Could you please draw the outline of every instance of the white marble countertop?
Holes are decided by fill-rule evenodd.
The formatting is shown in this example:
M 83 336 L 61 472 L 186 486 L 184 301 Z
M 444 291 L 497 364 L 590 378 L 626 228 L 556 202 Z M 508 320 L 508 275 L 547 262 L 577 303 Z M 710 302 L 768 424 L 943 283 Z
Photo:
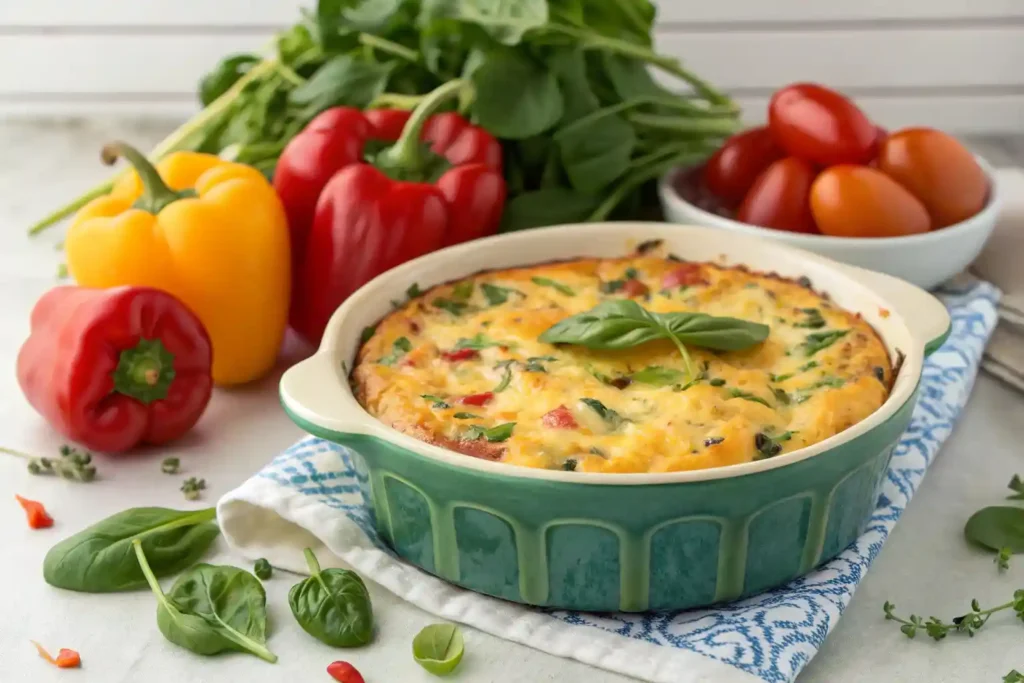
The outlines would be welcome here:
M 275 667 L 243 654 L 201 659 L 170 644 L 157 632 L 153 596 L 145 592 L 102 596 L 70 593 L 48 587 L 40 576 L 44 552 L 59 539 L 111 513 L 136 505 L 187 506 L 178 489 L 181 478 L 160 473 L 160 460 L 170 454 L 181 456 L 186 476 L 204 476 L 210 487 L 203 502 L 210 505 L 301 434 L 278 407 L 274 376 L 255 386 L 218 392 L 197 429 L 175 448 L 100 461 L 101 480 L 87 485 L 28 475 L 22 462 L 0 455 L 0 544 L 6 551 L 0 570 L 4 594 L 0 622 L 0 682 L 9 683 L 77 680 L 98 683 L 168 683 L 243 680 L 253 683 L 290 680 L 326 681 L 325 666 L 337 658 L 354 662 L 369 683 L 434 681 L 411 660 L 411 637 L 434 618 L 371 586 L 380 631 L 375 645 L 356 651 L 333 651 L 302 633 L 286 608 L 286 593 L 297 578 L 279 572 L 267 583 L 271 625 L 270 646 L 281 658 Z M 881 616 L 885 599 L 898 603 L 900 611 L 951 617 L 967 610 L 972 597 L 985 605 L 1005 602 L 1024 582 L 1024 561 L 1016 560 L 1009 571 L 999 575 L 990 556 L 968 547 L 962 539 L 963 524 L 974 510 L 1001 501 L 1011 474 L 1024 471 L 1024 397 L 982 375 L 960 423 L 823 649 L 799 679 L 799 683 L 849 683 L 867 681 L 998 683 L 1011 668 L 1024 669 L 1021 624 L 1010 614 L 998 614 L 974 640 L 955 636 L 937 644 L 922 637 L 911 643 Z M 97 149 L 114 134 L 145 149 L 163 136 L 170 125 L 121 123 L 64 125 L 0 124 L 0 145 L 5 161 L 0 176 L 0 324 L 0 444 L 40 454 L 53 453 L 61 442 L 32 411 L 18 390 L 13 371 L 15 356 L 28 331 L 28 313 L 39 295 L 55 284 L 60 228 L 29 241 L 23 231 L 30 222 L 104 176 Z M 615 683 L 626 678 L 469 630 L 466 636 L 466 657 L 455 681 L 530 683 L 585 680 L 594 683 Z M 69 646 L 83 654 L 82 672 L 54 670 L 38 658 L 28 639 L 36 639 L 54 650 Z M 28 531 L 13 493 L 44 501 L 58 523 L 49 531 Z M 221 563 L 239 562 L 220 544 L 209 560 Z

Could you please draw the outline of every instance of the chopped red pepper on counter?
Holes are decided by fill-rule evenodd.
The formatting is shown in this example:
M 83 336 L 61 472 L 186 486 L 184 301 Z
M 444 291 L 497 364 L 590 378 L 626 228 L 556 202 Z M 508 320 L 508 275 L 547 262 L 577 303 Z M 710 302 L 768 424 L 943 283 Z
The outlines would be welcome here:
M 466 405 L 477 406 L 483 406 L 492 400 L 494 396 L 494 392 L 482 392 L 484 393 L 473 394 L 465 396 L 459 399 L 459 403 Z
M 480 354 L 478 350 L 465 348 L 467 349 L 458 349 L 451 351 L 445 351 L 440 354 L 442 358 L 448 361 L 455 362 L 472 359 L 479 358 Z
M 493 136 L 454 113 L 431 115 L 440 105 L 460 92 L 466 84 L 457 80 L 446 83 L 423 98 L 413 113 L 382 110 L 365 112 L 343 107 L 327 110 L 314 119 L 284 150 L 275 169 L 274 185 L 287 211 L 293 246 L 293 287 L 291 325 L 307 342 L 318 343 L 329 318 L 344 299 L 375 276 L 395 266 L 440 248 L 491 234 L 497 231 L 507 192 L 501 169 L 501 145 Z M 394 140 L 395 145 L 371 154 L 368 149 Z
M 14 495 L 17 501 L 25 511 L 30 528 L 35 529 L 49 528 L 53 526 L 54 521 L 47 512 L 42 503 L 24 498 L 19 495 Z
M 154 288 L 124 287 L 105 289 L 65 286 L 52 289 L 37 302 L 31 316 L 31 335 L 21 348 L 17 361 L 17 379 L 29 403 L 61 434 L 91 450 L 113 453 L 125 451 L 142 443 L 163 444 L 188 432 L 205 410 L 212 393 L 212 345 L 206 330 L 196 315 L 174 296 Z
M 81 658 L 78 652 L 65 648 L 60 649 L 56 658 L 50 655 L 48 651 L 35 641 L 30 641 L 36 648 L 39 655 L 50 663 L 60 668 L 79 668 L 81 665 Z
M 327 666 L 327 673 L 340 683 L 365 683 L 364 679 L 357 669 L 347 662 L 341 661 L 336 661 Z
M 546 427 L 560 429 L 574 429 L 578 428 L 578 424 L 571 412 L 565 405 L 561 405 L 547 413 L 541 418 L 542 424 Z

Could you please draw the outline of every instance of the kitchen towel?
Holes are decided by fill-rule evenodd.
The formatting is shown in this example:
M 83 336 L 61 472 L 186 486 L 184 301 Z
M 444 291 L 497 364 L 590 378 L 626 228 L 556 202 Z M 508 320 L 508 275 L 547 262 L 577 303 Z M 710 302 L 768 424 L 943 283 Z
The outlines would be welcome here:
M 338 558 L 378 584 L 428 612 L 537 649 L 646 680 L 668 683 L 780 683 L 792 681 L 819 649 L 906 506 L 967 401 L 985 346 L 997 321 L 998 290 L 986 281 L 966 281 L 939 292 L 951 313 L 953 326 L 949 341 L 926 361 L 919 401 L 910 426 L 897 447 L 872 520 L 859 540 L 823 567 L 784 586 L 748 599 L 710 609 L 662 614 L 598 614 L 534 609 L 469 592 L 444 582 L 398 559 L 379 541 L 361 497 L 355 471 L 344 448 L 310 437 L 299 442 L 218 503 L 219 521 L 229 545 L 248 558 L 266 557 L 276 566 L 303 573 L 302 547 L 320 542 Z
M 1024 172 L 1020 169 L 1000 169 L 996 174 L 1003 205 L 997 225 L 985 248 L 972 267 L 972 272 L 996 285 L 1003 293 L 999 308 L 1000 322 L 993 336 L 982 363 L 984 369 L 1024 392 Z

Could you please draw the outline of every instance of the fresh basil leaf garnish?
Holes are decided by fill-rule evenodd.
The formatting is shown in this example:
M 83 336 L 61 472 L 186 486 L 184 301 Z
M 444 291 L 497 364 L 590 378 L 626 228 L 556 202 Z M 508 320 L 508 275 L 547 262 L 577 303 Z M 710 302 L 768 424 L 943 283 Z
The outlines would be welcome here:
M 486 428 L 481 425 L 473 425 L 468 428 L 466 432 L 466 438 L 470 440 L 476 440 L 484 437 L 488 442 L 502 442 L 508 439 L 512 435 L 516 422 L 505 423 L 491 428 Z
M 764 399 L 753 394 L 737 388 L 730 388 L 729 392 L 730 398 L 737 398 L 761 404 L 770 408 L 770 404 Z
M 446 311 L 455 316 L 459 316 L 463 314 L 468 307 L 468 304 L 459 302 L 444 298 L 435 298 L 432 303 L 435 307 Z
M 630 375 L 629 378 L 634 382 L 661 387 L 673 385 L 683 381 L 685 377 L 685 373 L 675 369 L 658 366 L 649 366 L 641 370 Z
M 629 420 L 625 419 L 616 411 L 605 406 L 601 401 L 591 398 L 581 398 L 580 401 L 600 416 L 605 423 L 609 425 L 612 429 L 616 429 Z
M 503 347 L 510 348 L 516 345 L 514 342 L 501 341 L 493 339 L 479 332 L 471 338 L 461 338 L 455 343 L 454 350 L 468 349 L 481 350 L 493 347 Z
M 432 402 L 432 407 L 440 409 L 447 409 L 451 407 L 444 399 L 436 395 L 422 394 L 420 397 Z
M 380 365 L 391 366 L 393 365 L 412 349 L 412 344 L 405 336 L 397 338 L 393 343 L 392 348 L 392 353 L 388 356 L 381 358 L 378 362 Z
M 838 340 L 848 334 L 850 330 L 833 330 L 829 331 L 809 334 L 800 346 L 804 351 L 804 356 L 812 356 L 818 352 L 831 346 Z
M 525 297 L 521 291 L 511 288 L 504 287 L 487 283 L 481 283 L 481 289 L 485 297 L 490 305 L 495 306 L 503 304 L 507 302 L 510 295 L 514 294 Z

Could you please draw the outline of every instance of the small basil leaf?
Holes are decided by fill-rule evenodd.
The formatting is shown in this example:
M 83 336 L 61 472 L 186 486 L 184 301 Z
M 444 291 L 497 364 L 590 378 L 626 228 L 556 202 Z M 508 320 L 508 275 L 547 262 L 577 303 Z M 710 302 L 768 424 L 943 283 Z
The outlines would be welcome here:
M 506 303 L 510 295 L 515 294 L 521 296 L 525 296 L 523 293 L 516 289 L 498 286 L 487 283 L 481 283 L 481 289 L 485 297 L 490 305 L 495 306 Z
M 376 325 L 372 325 L 364 328 L 361 333 L 360 340 L 360 344 L 364 344 L 372 338 L 376 331 Z
M 467 310 L 468 304 L 444 298 L 435 298 L 432 303 L 435 307 L 446 311 L 454 316 L 459 316 Z
M 454 286 L 452 290 L 452 297 L 459 301 L 465 301 L 471 298 L 474 287 L 474 283 L 471 281 L 463 281 Z
M 737 388 L 729 388 L 729 394 L 731 398 L 737 398 L 757 403 L 770 408 L 770 404 L 764 399 L 753 394 Z
M 46 555 L 43 565 L 44 580 L 51 585 L 70 590 L 95 593 L 123 591 L 146 587 L 147 581 L 133 550 L 132 540 L 139 539 L 155 576 L 161 577 L 175 574 L 194 564 L 207 550 L 219 532 L 215 519 L 215 508 L 195 511 L 180 511 L 163 508 L 130 508 L 103 520 L 58 543 Z
M 801 345 L 804 351 L 804 356 L 812 356 L 818 352 L 831 346 L 839 339 L 845 336 L 850 330 L 834 330 L 831 331 L 809 334 Z
M 580 401 L 599 415 L 610 428 L 616 429 L 629 420 L 624 418 L 616 411 L 605 406 L 601 401 L 591 398 L 582 398 Z
M 964 531 L 967 540 L 997 552 L 1005 547 L 1009 548 L 1015 553 L 1024 552 L 1024 509 L 1018 507 L 1000 506 L 991 506 L 982 509 L 972 515 L 966 523 Z
M 311 576 L 292 587 L 289 593 L 289 606 L 299 625 L 309 634 L 328 645 L 335 647 L 357 647 L 369 643 L 373 636 L 373 615 L 370 597 L 363 581 L 355 572 L 343 569 L 330 569 L 322 570 L 313 552 L 307 548 L 304 553 Z
M 408 353 L 412 348 L 412 343 L 404 336 L 396 339 L 392 345 L 392 353 L 388 356 L 381 358 L 378 362 L 379 365 L 392 366 Z
M 481 333 L 477 333 L 473 338 L 461 338 L 455 343 L 454 350 L 468 349 L 481 350 L 493 347 L 511 347 L 516 346 L 514 342 L 501 341 L 493 339 Z
M 499 393 L 505 390 L 510 384 L 512 377 L 512 372 L 511 363 L 504 364 L 504 372 L 502 378 L 492 391 L 494 393 Z
M 495 443 L 507 440 L 512 435 L 516 422 L 502 424 L 491 428 L 485 428 L 480 425 L 471 425 L 466 433 L 466 438 L 470 440 L 475 440 L 483 437 L 489 442 Z
M 435 624 L 424 628 L 414 638 L 412 646 L 414 660 L 430 673 L 441 676 L 451 673 L 461 662 L 464 652 L 464 643 L 462 633 L 457 626 L 450 624 Z

